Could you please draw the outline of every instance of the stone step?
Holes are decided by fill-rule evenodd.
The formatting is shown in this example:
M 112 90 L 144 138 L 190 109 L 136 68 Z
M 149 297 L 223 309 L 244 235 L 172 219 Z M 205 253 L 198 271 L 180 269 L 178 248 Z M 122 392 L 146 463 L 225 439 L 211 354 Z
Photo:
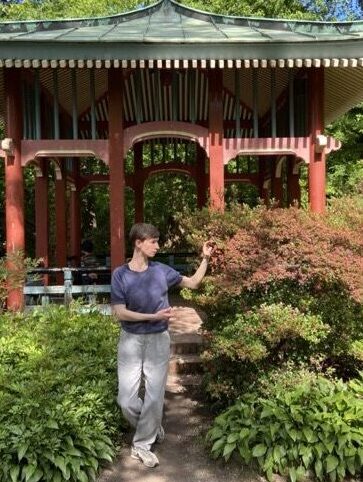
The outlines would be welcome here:
M 199 354 L 203 347 L 203 339 L 201 335 L 196 333 L 188 333 L 184 334 L 178 333 L 171 333 L 171 354 L 173 355 L 180 354 L 178 355 L 187 354 Z
M 173 393 L 181 393 L 193 391 L 197 389 L 199 390 L 202 382 L 202 374 L 182 374 L 180 375 L 168 375 L 166 389 L 166 391 Z
M 193 354 L 176 354 L 171 357 L 169 365 L 169 374 L 172 375 L 187 374 L 191 374 L 200 373 L 202 370 L 202 365 L 201 360 L 199 355 Z

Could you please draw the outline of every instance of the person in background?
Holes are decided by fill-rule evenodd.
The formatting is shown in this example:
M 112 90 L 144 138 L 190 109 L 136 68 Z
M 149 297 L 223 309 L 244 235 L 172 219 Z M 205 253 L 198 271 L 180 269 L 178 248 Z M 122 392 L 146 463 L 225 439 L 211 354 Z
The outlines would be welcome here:
M 213 245 L 209 242 L 204 243 L 202 251 L 202 260 L 194 275 L 190 277 L 183 276 L 172 268 L 164 264 L 152 261 L 159 249 L 159 231 L 152 224 L 138 223 L 131 228 L 130 239 L 133 249 L 133 256 L 129 262 L 113 270 L 111 285 L 111 302 L 114 314 L 121 323 L 122 328 L 118 349 L 118 402 L 125 417 L 135 429 L 131 450 L 131 457 L 138 459 L 148 467 L 154 467 L 159 464 L 158 458 L 151 450 L 153 443 L 163 441 L 165 434 L 161 423 L 170 353 L 170 338 L 168 330 L 168 323 L 173 316 L 173 309 L 169 306 L 168 291 L 173 285 L 193 289 L 198 288 L 207 270 L 208 262 L 213 250 Z M 145 394 L 142 400 L 139 395 L 142 376 L 145 382 Z

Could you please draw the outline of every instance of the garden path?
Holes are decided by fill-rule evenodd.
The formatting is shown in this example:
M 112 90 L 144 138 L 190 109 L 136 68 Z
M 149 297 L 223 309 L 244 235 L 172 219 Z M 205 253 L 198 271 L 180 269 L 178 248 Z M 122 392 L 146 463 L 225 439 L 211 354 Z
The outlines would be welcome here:
M 182 375 L 174 365 L 172 356 L 171 368 L 172 372 L 169 378 L 165 401 L 164 425 L 166 436 L 164 443 L 159 445 L 155 445 L 155 452 L 159 459 L 160 465 L 152 469 L 145 467 L 142 463 L 131 458 L 129 444 L 122 447 L 118 456 L 113 464 L 103 470 L 97 482 L 260 482 L 261 478 L 251 470 L 243 468 L 237 462 L 231 461 L 227 464 L 220 460 L 216 461 L 210 457 L 204 442 L 204 437 L 213 417 L 208 408 L 201 399 L 201 388 L 198 375 L 189 375 L 192 379 L 192 385 L 182 386 Z M 176 319 L 170 326 L 172 345 L 189 344 L 188 354 L 193 343 L 201 337 L 197 333 L 203 321 L 192 305 L 184 302 L 179 297 L 172 300 L 172 305 L 180 305 L 177 311 Z M 177 348 L 173 353 L 180 353 Z M 184 366 L 182 373 L 186 371 Z M 131 433 L 128 437 L 130 442 Z

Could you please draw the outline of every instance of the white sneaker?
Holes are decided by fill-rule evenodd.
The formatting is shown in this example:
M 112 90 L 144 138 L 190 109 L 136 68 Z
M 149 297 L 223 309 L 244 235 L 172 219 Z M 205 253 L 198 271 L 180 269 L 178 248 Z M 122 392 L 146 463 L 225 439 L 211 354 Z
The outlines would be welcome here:
M 161 427 L 159 427 L 155 442 L 156 443 L 160 444 L 164 442 L 165 438 L 165 433 L 164 429 L 162 425 L 159 426 Z
M 149 450 L 144 449 L 136 447 L 132 447 L 131 450 L 131 457 L 138 460 L 142 461 L 145 466 L 152 468 L 159 464 L 159 461 L 157 457 L 154 453 Z

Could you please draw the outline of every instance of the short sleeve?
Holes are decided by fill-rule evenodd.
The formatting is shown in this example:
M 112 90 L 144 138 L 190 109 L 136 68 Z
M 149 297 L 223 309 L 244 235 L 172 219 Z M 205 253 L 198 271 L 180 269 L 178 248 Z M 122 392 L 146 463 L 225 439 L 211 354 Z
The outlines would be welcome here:
M 122 276 L 122 272 L 120 268 L 116 268 L 113 273 L 112 275 L 111 282 L 111 304 L 126 304 L 125 294 L 123 289 Z
M 165 271 L 168 289 L 179 284 L 182 280 L 182 276 L 179 272 L 172 268 L 166 265 L 163 265 Z

